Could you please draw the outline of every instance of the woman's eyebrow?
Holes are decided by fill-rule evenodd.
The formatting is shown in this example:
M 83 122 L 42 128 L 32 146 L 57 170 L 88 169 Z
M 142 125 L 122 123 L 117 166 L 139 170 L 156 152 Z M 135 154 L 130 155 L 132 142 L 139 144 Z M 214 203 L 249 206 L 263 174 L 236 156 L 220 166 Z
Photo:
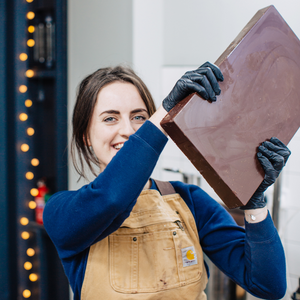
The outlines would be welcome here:
M 149 114 L 147 110 L 145 109 L 141 109 L 143 108 L 139 109 L 136 109 L 130 112 L 133 113 L 146 112 L 148 114 Z
M 106 110 L 108 111 L 103 111 L 102 114 L 101 112 L 99 116 L 101 116 L 101 115 L 106 113 L 109 114 L 120 114 L 120 112 L 115 110 Z

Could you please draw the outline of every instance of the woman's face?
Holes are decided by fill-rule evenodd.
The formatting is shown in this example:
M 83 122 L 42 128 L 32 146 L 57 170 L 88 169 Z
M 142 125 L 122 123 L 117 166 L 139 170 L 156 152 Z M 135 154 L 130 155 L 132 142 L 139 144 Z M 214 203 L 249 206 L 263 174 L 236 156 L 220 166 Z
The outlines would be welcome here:
M 100 163 L 100 170 L 103 171 L 107 165 L 128 139 L 130 135 L 136 132 L 149 117 L 147 109 L 136 87 L 130 83 L 119 82 L 117 81 L 109 84 L 102 88 L 97 97 L 97 101 L 92 116 L 89 131 L 88 141 Z

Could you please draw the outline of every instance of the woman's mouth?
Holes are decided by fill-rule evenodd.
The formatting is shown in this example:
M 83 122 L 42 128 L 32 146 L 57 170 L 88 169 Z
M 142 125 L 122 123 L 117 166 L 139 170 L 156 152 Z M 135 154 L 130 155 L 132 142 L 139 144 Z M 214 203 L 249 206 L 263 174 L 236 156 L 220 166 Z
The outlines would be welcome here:
M 118 150 L 122 148 L 124 144 L 125 143 L 120 143 L 113 145 L 113 149 L 114 148 Z

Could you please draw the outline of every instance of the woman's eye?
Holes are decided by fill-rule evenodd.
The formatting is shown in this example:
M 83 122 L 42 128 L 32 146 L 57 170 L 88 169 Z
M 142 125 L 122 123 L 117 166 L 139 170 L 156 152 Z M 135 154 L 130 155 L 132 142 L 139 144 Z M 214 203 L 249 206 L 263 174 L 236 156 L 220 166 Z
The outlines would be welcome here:
M 116 120 L 114 117 L 108 117 L 104 119 L 104 122 L 112 122 Z
M 135 116 L 134 119 L 140 121 L 145 121 L 146 119 L 146 117 L 142 116 Z

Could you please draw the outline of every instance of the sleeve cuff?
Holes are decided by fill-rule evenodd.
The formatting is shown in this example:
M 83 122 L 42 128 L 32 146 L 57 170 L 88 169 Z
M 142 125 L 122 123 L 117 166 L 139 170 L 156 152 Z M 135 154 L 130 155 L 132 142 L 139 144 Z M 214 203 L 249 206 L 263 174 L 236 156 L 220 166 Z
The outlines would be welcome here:
M 245 223 L 246 234 L 250 241 L 257 242 L 265 241 L 272 238 L 276 232 L 276 229 L 273 223 L 273 221 L 270 215 L 269 210 L 267 216 L 263 221 L 256 223 L 248 223 L 246 220 Z

